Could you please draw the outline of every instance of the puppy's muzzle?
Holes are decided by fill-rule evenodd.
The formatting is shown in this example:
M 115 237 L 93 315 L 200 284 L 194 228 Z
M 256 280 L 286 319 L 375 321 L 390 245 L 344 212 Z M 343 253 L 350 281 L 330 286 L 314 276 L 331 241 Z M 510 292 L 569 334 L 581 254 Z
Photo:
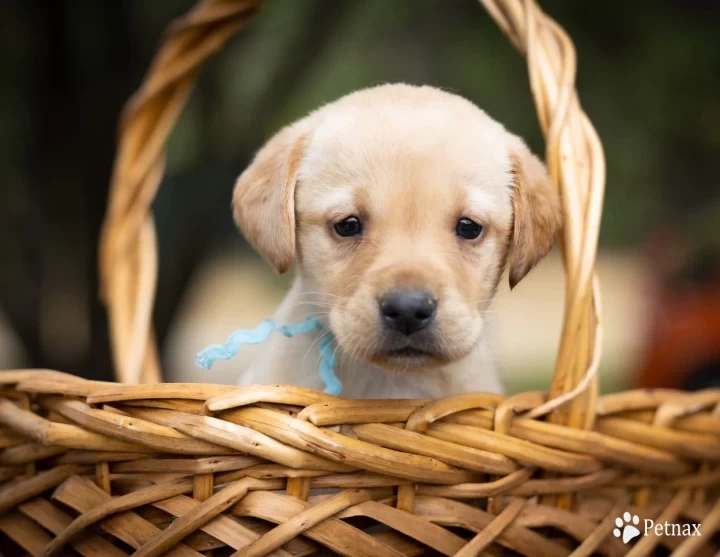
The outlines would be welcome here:
M 437 307 L 437 301 L 425 290 L 392 290 L 384 295 L 379 301 L 380 314 L 385 327 L 409 336 L 429 326 L 434 319 Z

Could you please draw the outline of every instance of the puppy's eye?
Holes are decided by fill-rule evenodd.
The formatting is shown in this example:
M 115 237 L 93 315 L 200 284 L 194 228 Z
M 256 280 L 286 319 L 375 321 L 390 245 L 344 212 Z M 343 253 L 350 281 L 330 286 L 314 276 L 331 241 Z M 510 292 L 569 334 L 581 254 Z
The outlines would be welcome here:
M 362 231 L 362 227 L 358 218 L 354 216 L 350 216 L 334 224 L 334 229 L 337 234 L 342 237 L 349 237 L 359 235 Z
M 459 238 L 470 240 L 477 239 L 482 232 L 483 228 L 481 225 L 468 218 L 463 218 L 458 221 L 456 228 L 456 233 Z

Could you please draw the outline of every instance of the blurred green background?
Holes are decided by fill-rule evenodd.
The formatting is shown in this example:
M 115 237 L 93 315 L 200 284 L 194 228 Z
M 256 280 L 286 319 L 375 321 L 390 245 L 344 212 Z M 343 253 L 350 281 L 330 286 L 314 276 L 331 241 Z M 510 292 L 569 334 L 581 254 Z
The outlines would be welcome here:
M 155 322 L 168 379 L 233 382 L 253 351 L 211 373 L 197 372 L 192 355 L 207 344 L 222 341 L 230 331 L 266 317 L 280 298 L 288 279 L 271 275 L 234 230 L 228 206 L 234 180 L 263 142 L 278 128 L 318 106 L 358 88 L 389 81 L 436 85 L 468 97 L 542 153 L 543 145 L 530 97 L 525 63 L 475 0 L 267 0 L 255 22 L 203 68 L 194 94 L 170 141 L 166 176 L 155 206 L 162 255 Z M 0 367 L 48 367 L 100 379 L 112 378 L 105 311 L 97 299 L 97 238 L 104 213 L 119 111 L 141 80 L 167 24 L 192 6 L 189 0 L 150 2 L 143 0 L 7 0 L 0 5 L 0 285 Z M 577 87 L 583 105 L 603 140 L 609 168 L 599 264 L 606 310 L 607 337 L 602 383 L 605 391 L 632 384 L 651 336 L 653 308 L 666 285 L 663 277 L 720 240 L 720 26 L 720 4 L 690 0 L 660 0 L 656 2 L 545 0 L 540 3 L 574 38 L 579 60 Z M 511 390 L 546 387 L 552 366 L 562 315 L 562 270 L 558 256 L 552 256 L 511 295 L 503 290 L 496 306 L 498 358 Z

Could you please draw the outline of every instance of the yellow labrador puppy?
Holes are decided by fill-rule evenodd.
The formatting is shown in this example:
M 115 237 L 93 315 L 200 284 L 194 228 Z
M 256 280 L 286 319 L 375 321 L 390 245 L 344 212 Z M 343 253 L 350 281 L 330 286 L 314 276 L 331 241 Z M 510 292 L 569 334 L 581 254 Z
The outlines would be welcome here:
M 358 398 L 428 398 L 466 392 L 498 392 L 502 390 L 488 343 L 484 316 L 507 266 L 512 288 L 548 253 L 561 222 L 559 199 L 542 163 L 530 152 L 524 142 L 469 101 L 436 88 L 394 84 L 358 91 L 323 107 L 280 131 L 264 146 L 236 183 L 233 199 L 234 219 L 250 243 L 280 274 L 288 271 L 295 262 L 297 279 L 273 318 L 280 323 L 296 323 L 311 315 L 322 319 L 337 341 L 337 374 L 344 385 L 343 396 Z M 275 335 L 240 380 L 240 384 L 269 383 L 293 384 L 323 390 L 318 372 L 317 333 L 290 338 Z

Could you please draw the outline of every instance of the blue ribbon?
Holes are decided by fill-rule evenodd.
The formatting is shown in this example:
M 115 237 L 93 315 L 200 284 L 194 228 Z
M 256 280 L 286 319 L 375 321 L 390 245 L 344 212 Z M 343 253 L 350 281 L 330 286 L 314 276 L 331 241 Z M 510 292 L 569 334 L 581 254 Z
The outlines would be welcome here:
M 208 371 L 216 360 L 228 360 L 235 356 L 244 345 L 254 345 L 266 341 L 273 332 L 278 332 L 288 338 L 301 334 L 306 334 L 324 329 L 321 320 L 313 318 L 307 318 L 300 323 L 284 325 L 278 324 L 270 319 L 263 320 L 254 330 L 238 330 L 232 333 L 224 345 L 210 345 L 196 356 L 196 364 Z M 324 393 L 338 396 L 342 390 L 342 384 L 335 373 L 337 362 L 335 355 L 336 345 L 333 333 L 329 332 L 318 342 L 318 350 L 320 355 L 319 374 L 325 385 Z

